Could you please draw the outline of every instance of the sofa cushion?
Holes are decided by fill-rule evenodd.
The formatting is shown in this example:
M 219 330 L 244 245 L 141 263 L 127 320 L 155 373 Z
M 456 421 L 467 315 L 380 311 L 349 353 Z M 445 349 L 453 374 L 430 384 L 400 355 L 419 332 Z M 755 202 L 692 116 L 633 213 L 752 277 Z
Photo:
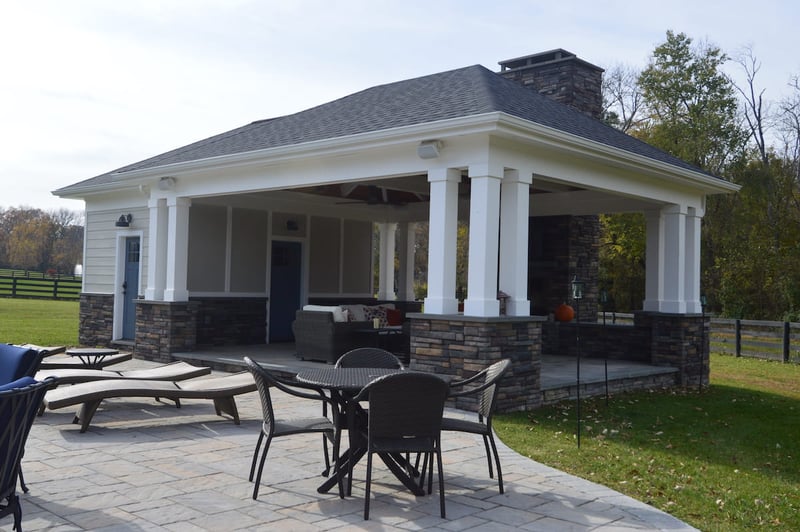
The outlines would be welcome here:
M 41 355 L 36 350 L 24 347 L 8 344 L 0 344 L 0 384 L 6 384 L 27 375 L 32 376 L 35 372 L 41 359 Z
M 348 311 L 348 316 L 350 321 L 367 321 L 365 313 L 365 305 L 361 304 L 351 304 L 347 305 L 342 305 L 343 309 Z
M 341 306 L 334 306 L 312 305 L 305 305 L 303 308 L 304 311 L 308 311 L 329 312 L 333 314 L 333 322 L 344 322 L 348 321 L 348 317 L 344 310 Z

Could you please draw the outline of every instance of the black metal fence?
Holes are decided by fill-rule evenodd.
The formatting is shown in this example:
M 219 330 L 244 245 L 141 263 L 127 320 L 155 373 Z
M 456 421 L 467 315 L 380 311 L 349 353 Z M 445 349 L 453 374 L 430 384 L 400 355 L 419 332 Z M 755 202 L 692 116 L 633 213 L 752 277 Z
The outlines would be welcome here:
M 82 285 L 82 281 L 80 276 L 27 272 L 12 270 L 0 270 L 0 297 L 75 300 L 79 299 Z

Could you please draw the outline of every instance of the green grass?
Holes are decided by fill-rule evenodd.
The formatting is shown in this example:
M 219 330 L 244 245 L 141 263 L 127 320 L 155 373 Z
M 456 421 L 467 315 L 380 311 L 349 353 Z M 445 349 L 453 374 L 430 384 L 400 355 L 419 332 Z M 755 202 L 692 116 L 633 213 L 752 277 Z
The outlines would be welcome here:
M 29 343 L 42 346 L 54 346 L 58 345 L 71 346 L 78 346 L 79 305 L 78 301 L 66 301 L 0 298 L 0 342 L 9 343 Z
M 530 412 L 496 416 L 495 427 L 500 438 L 513 449 L 542 463 L 610 487 L 663 510 L 703 530 L 747 530 L 755 526 L 800 531 L 800 366 L 712 354 L 711 363 L 711 387 L 699 394 L 697 390 L 631 393 L 613 397 L 607 407 L 603 399 L 587 400 L 582 405 L 583 430 L 580 450 L 576 444 L 576 414 L 574 401 Z

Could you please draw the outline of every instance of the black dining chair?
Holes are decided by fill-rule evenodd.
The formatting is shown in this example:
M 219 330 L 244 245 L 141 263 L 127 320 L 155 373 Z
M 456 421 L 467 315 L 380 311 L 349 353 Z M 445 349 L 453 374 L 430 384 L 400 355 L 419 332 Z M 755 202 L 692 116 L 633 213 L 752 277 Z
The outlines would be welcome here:
M 254 453 L 248 481 L 253 481 L 260 448 L 265 436 L 266 440 L 258 467 L 252 498 L 257 499 L 262 473 L 269 447 L 273 438 L 304 433 L 321 433 L 323 437 L 323 449 L 326 465 L 326 472 L 330 467 L 326 438 L 333 440 L 333 463 L 337 462 L 339 450 L 340 433 L 338 419 L 338 410 L 330 398 L 326 397 L 322 390 L 283 379 L 271 373 L 248 357 L 244 357 L 244 361 L 255 380 L 261 401 L 263 418 L 262 426 Z M 292 396 L 318 401 L 331 405 L 333 420 L 326 417 L 296 418 L 276 418 L 269 387 L 274 387 Z M 339 482 L 340 497 L 344 496 L 342 483 Z
M 446 381 L 432 374 L 416 372 L 404 372 L 380 377 L 370 383 L 355 397 L 354 401 L 367 399 L 369 403 L 369 412 L 367 426 L 367 466 L 365 496 L 364 519 L 369 520 L 369 510 L 373 455 L 377 453 L 392 455 L 412 452 L 423 454 L 430 465 L 429 482 L 429 493 L 434 458 L 438 467 L 440 506 L 441 517 L 445 518 L 444 484 L 440 442 L 440 434 L 444 405 L 448 392 L 448 385 Z
M 336 362 L 335 367 L 340 368 L 376 368 L 399 369 L 404 369 L 403 363 L 392 353 L 384 349 L 372 347 L 364 347 L 351 350 L 343 354 Z
M 13 529 L 21 532 L 22 509 L 16 490 L 25 444 L 32 425 L 46 392 L 56 381 L 53 377 L 40 382 L 30 377 L 24 377 L 0 386 L 0 517 L 13 515 L 14 522 Z
M 477 395 L 477 420 L 472 420 L 449 417 L 445 416 L 442 421 L 442 431 L 455 431 L 481 435 L 484 441 L 490 478 L 494 478 L 492 460 L 493 455 L 496 468 L 500 494 L 504 493 L 501 467 L 492 427 L 492 417 L 496 408 L 498 389 L 498 382 L 510 366 L 510 359 L 503 359 L 489 366 L 468 379 L 450 382 L 449 398 Z

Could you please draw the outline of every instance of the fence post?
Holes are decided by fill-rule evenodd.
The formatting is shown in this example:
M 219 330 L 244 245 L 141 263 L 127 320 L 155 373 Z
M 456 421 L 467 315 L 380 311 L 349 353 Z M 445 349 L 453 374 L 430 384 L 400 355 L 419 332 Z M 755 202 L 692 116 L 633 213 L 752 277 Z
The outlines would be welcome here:
M 783 325 L 783 362 L 788 364 L 790 356 L 790 322 L 785 321 Z
M 741 354 L 741 320 L 736 318 L 735 323 L 735 356 L 740 358 Z
M 58 288 L 59 280 L 57 277 L 53 282 L 53 297 L 54 299 L 58 299 Z

